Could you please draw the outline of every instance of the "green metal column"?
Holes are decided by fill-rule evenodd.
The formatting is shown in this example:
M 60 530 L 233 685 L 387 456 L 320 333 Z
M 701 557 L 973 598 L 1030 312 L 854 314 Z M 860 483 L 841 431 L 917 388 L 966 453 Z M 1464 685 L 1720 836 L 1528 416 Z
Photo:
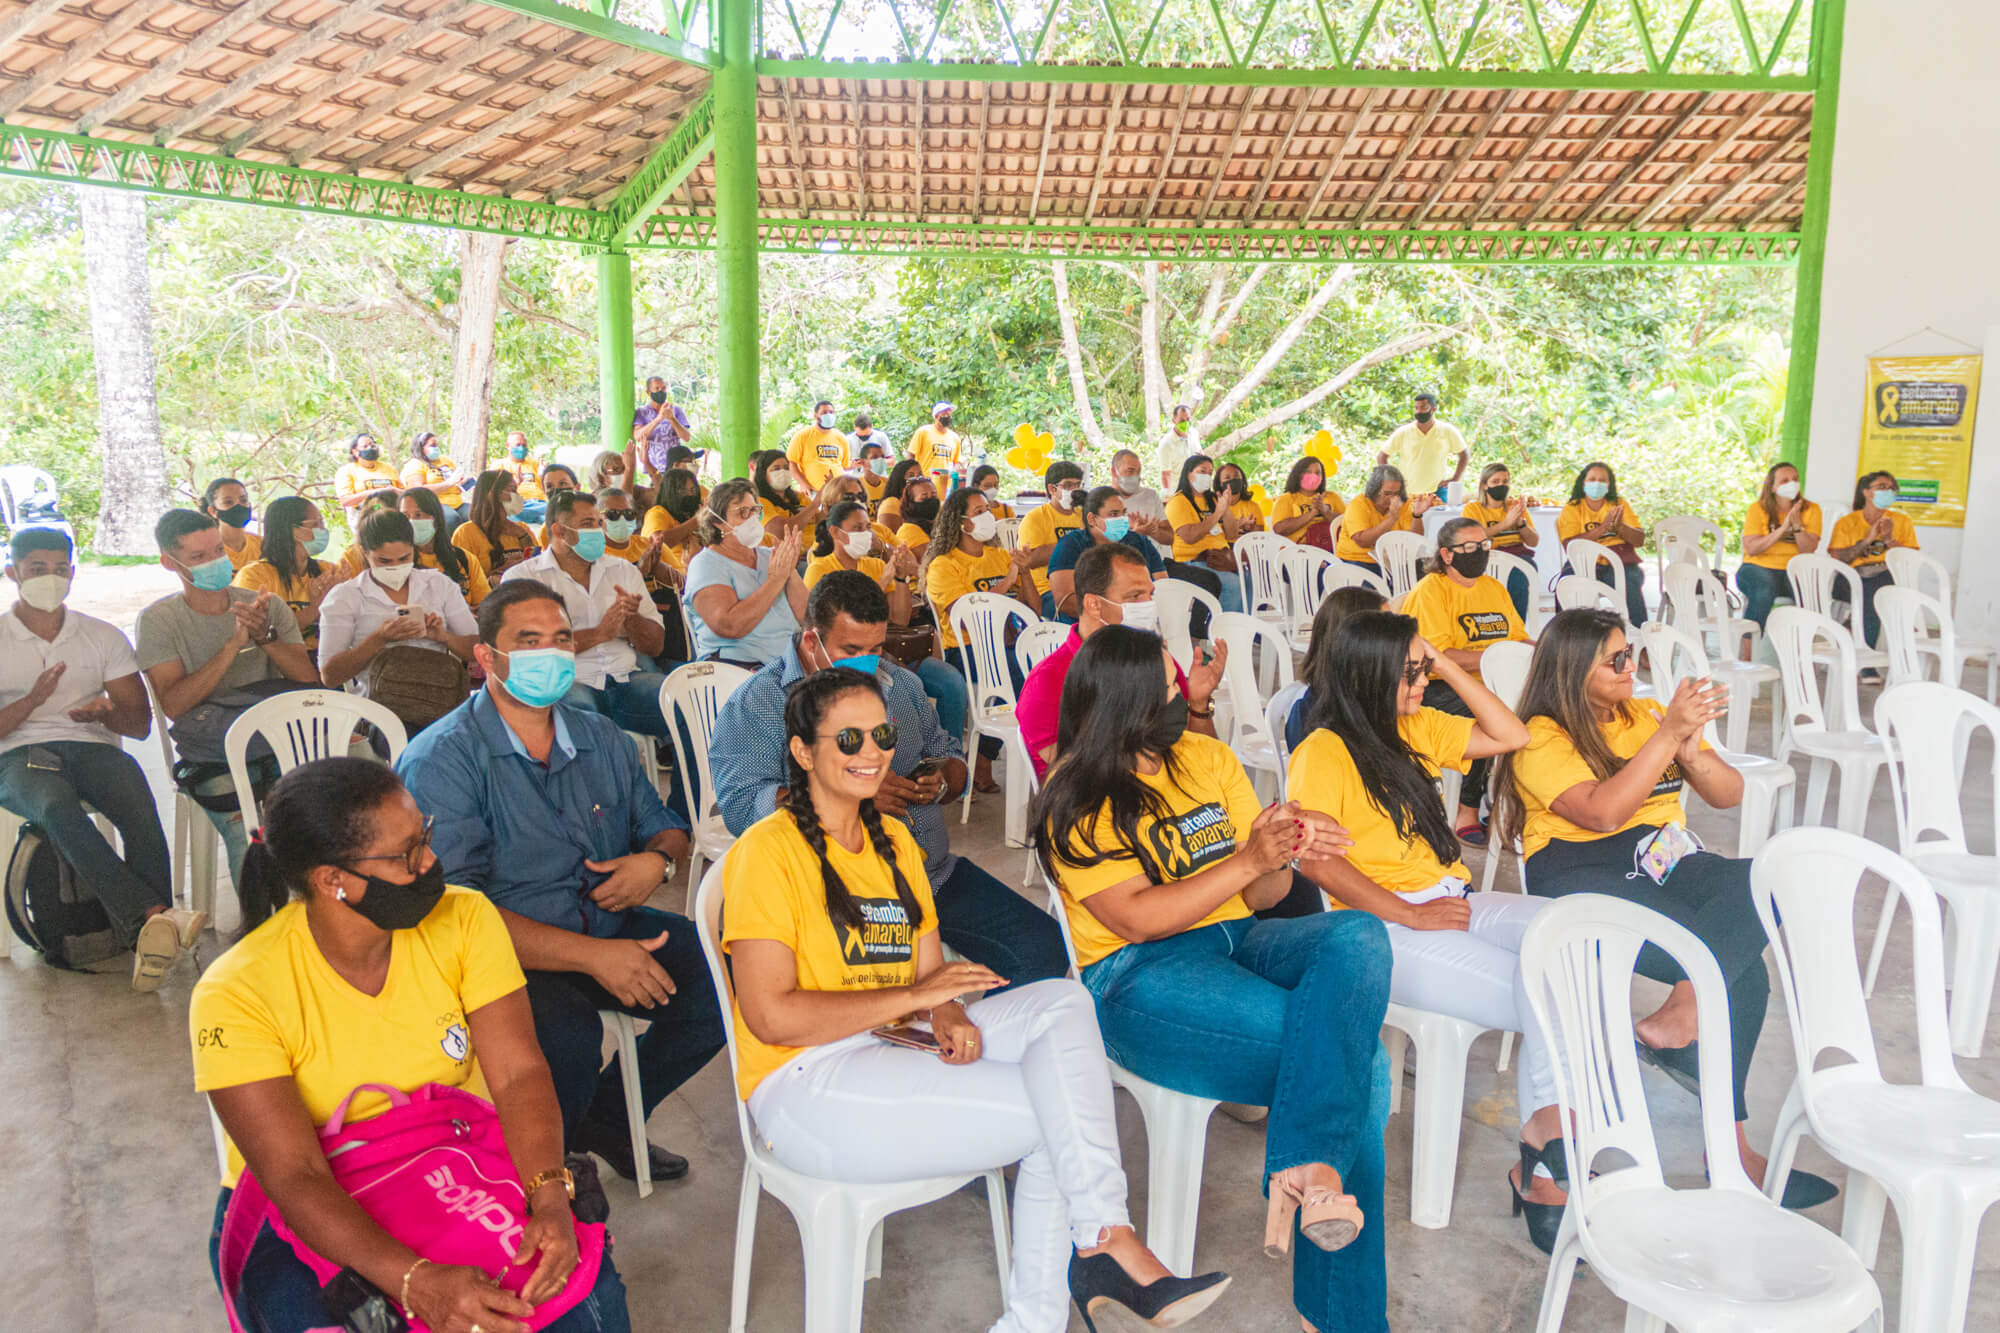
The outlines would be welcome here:
M 608 451 L 621 451 L 630 437 L 634 398 L 635 359 L 630 255 L 620 247 L 597 253 L 598 356 L 600 381 L 601 447 Z
M 753 42 L 754 0 L 717 0 L 714 10 L 721 61 L 711 83 L 715 104 L 714 149 L 718 323 L 719 435 L 724 476 L 745 476 L 749 454 L 758 447 L 760 416 L 757 130 L 756 81 Z
M 1828 222 L 1843 39 L 1845 0 L 1821 0 L 1814 6 L 1813 63 L 1817 77 L 1812 116 L 1806 184 L 1795 285 L 1794 310 L 1787 389 L 1779 456 L 1805 473 L 1810 436 L 1821 310 L 1821 293 Z

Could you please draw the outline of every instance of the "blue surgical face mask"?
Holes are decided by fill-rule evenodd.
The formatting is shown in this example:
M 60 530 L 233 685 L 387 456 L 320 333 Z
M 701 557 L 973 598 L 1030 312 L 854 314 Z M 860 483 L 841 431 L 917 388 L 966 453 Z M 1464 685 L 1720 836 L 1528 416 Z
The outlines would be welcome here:
M 622 545 L 631 539 L 638 526 L 636 520 L 624 519 L 606 520 L 604 532 L 608 541 Z
M 330 530 L 323 527 L 315 528 L 304 544 L 308 555 L 315 558 L 324 553 L 328 546 L 330 538 Z
M 572 650 L 564 648 L 537 648 L 500 654 L 508 660 L 508 674 L 500 684 L 510 695 L 529 707 L 547 707 L 561 700 L 573 685 L 575 676 L 575 656 Z
M 576 556 L 587 563 L 595 562 L 605 554 L 606 534 L 604 529 L 592 529 L 574 530 L 574 539 L 573 550 Z
M 1608 482 L 1592 480 L 1584 482 L 1582 487 L 1585 497 L 1593 501 L 1602 501 L 1607 495 L 1610 488 Z
M 222 555 L 213 560 L 191 567 L 182 565 L 194 587 L 203 591 L 218 591 L 229 587 L 234 575 L 234 568 L 227 556 Z
M 436 525 L 435 520 L 425 517 L 411 520 L 415 544 L 419 547 L 427 547 L 431 545 L 436 535 Z
M 819 426 L 823 429 L 829 430 L 833 429 L 836 421 L 836 416 L 832 413 L 824 413 L 819 416 L 818 421 Z
M 864 654 L 832 660 L 831 666 L 838 668 L 850 668 L 872 677 L 877 673 L 880 663 L 880 654 Z
M 884 457 L 867 459 L 868 468 L 877 476 L 886 476 L 892 467 L 892 460 Z
M 1113 541 L 1121 541 L 1127 536 L 1130 530 L 1130 521 L 1127 516 L 1121 515 L 1105 519 L 1104 530 L 1107 539 Z

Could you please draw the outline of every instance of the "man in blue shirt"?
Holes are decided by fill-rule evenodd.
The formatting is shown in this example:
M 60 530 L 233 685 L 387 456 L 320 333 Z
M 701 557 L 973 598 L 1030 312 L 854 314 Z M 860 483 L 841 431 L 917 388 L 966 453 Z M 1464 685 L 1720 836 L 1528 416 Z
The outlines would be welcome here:
M 561 597 L 538 581 L 520 580 L 500 584 L 479 607 L 476 657 L 486 674 L 486 688 L 413 739 L 396 766 L 422 810 L 434 820 L 432 847 L 448 882 L 484 891 L 501 912 L 524 970 L 537 1036 L 557 1090 L 569 1150 L 594 1152 L 627 1179 L 636 1175 L 617 1061 L 600 1071 L 601 1009 L 614 1009 L 651 1021 L 638 1043 L 643 1107 L 646 1115 L 724 1047 L 724 1032 L 695 927 L 687 918 L 643 906 L 690 848 L 687 827 L 645 778 L 632 742 L 606 717 L 560 703 L 574 676 L 574 633 Z M 651 1146 L 652 1179 L 674 1179 L 687 1173 L 686 1159 Z
M 883 690 L 888 716 L 898 729 L 898 742 L 875 804 L 884 813 L 904 820 L 924 853 L 944 943 L 1016 985 L 1066 975 L 1068 963 L 1058 928 L 1048 914 L 976 865 L 950 852 L 944 805 L 963 792 L 968 774 L 956 742 L 942 728 L 918 677 L 881 655 L 890 610 L 885 592 L 865 573 L 837 570 L 822 576 L 808 597 L 804 628 L 790 649 L 741 684 L 718 715 L 710 747 L 718 807 L 730 832 L 737 835 L 778 808 L 786 782 L 784 709 L 788 687 L 811 672 L 834 665 L 851 666 L 875 677 Z

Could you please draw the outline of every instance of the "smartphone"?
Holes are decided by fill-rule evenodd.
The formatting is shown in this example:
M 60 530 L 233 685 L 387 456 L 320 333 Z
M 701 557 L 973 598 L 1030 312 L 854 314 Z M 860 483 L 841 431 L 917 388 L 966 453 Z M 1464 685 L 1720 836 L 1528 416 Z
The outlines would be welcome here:
M 398 608 L 397 613 L 399 617 L 407 616 L 412 614 L 412 608 L 406 606 Z
M 342 1268 L 324 1288 L 322 1299 L 328 1315 L 339 1322 L 337 1326 L 351 1333 L 406 1333 L 410 1325 L 381 1290 L 351 1268 Z
M 933 757 L 922 760 L 912 771 L 909 776 L 909 780 L 914 782 L 937 775 L 942 769 L 944 765 L 944 760 Z
M 25 764 L 30 770 L 53 773 L 59 773 L 63 771 L 61 758 L 54 752 L 44 747 L 37 746 L 27 749 L 25 756 Z
M 941 1055 L 942 1048 L 936 1037 L 929 1031 L 906 1024 L 882 1026 L 873 1030 L 873 1036 L 889 1045 Z

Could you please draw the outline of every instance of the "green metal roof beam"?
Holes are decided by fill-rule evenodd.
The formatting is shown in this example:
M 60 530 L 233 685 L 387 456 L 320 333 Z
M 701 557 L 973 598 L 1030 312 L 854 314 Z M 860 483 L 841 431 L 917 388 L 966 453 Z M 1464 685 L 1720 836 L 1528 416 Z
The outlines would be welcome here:
M 98 185 L 201 200 L 231 202 L 337 216 L 417 224 L 590 245 L 609 241 L 609 217 L 591 210 L 307 170 L 280 165 L 225 158 L 43 130 L 0 124 L 0 174 L 62 183 Z
M 1450 70 L 1413 69 L 1032 64 L 1027 65 L 981 62 L 859 61 L 803 58 L 770 58 L 757 61 L 757 74 L 765 77 L 908 80 L 1059 84 L 1135 84 L 1252 87 L 1373 87 L 1588 90 L 1812 92 L 1816 83 L 1809 75 L 1798 75 L 1492 70 L 1474 68 Z
M 714 95 L 708 92 L 686 113 L 667 140 L 659 145 L 606 208 L 615 242 L 622 243 L 630 238 L 712 150 L 714 139 Z
M 479 0 L 486 6 L 520 14 L 631 48 L 664 56 L 705 69 L 716 69 L 719 62 L 714 53 L 703 47 L 658 33 L 620 23 L 594 10 L 575 7 L 557 0 Z

